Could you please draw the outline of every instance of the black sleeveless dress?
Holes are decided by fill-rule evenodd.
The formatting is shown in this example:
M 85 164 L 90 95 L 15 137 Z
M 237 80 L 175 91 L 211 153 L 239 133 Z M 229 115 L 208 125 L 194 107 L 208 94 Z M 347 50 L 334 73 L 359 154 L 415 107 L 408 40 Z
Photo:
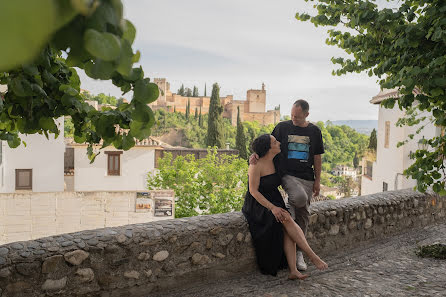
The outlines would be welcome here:
M 261 272 L 264 274 L 277 275 L 277 271 L 287 267 L 286 259 L 283 248 L 283 243 L 284 237 L 282 224 L 276 220 L 272 212 L 260 204 L 249 192 L 249 186 L 246 194 L 242 211 L 249 224 L 249 227 L 256 253 L 257 262 Z M 281 183 L 281 177 L 276 173 L 260 177 L 259 192 L 269 201 L 280 208 L 287 209 L 278 188 Z

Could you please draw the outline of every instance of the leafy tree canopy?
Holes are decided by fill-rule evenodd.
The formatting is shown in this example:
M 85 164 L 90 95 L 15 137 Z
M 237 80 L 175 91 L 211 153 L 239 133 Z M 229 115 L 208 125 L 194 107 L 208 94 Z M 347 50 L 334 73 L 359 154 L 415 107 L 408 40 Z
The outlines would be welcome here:
M 57 137 L 60 132 L 54 120 L 62 116 L 71 116 L 74 127 L 74 138 L 76 142 L 89 144 L 88 153 L 91 160 L 98 154 L 93 151 L 93 145 L 103 142 L 103 147 L 113 144 L 116 148 L 126 150 L 135 145 L 135 138 L 143 139 L 149 136 L 154 122 L 154 116 L 147 104 L 156 100 L 159 94 L 158 86 L 145 77 L 142 68 L 133 66 L 139 59 L 140 53 L 133 50 L 132 45 L 135 38 L 136 31 L 131 22 L 123 18 L 123 6 L 121 0 L 102 0 L 90 1 L 70 0 L 14 1 L 0 0 L 0 34 L 5 41 L 0 48 L 0 84 L 7 85 L 8 89 L 0 103 L 0 139 L 7 141 L 10 147 L 16 147 L 21 144 L 20 134 L 43 134 L 54 133 Z M 74 66 L 84 70 L 88 76 L 95 79 L 110 80 L 125 93 L 133 90 L 133 100 L 129 103 L 120 104 L 119 108 L 97 111 L 86 103 L 80 94 L 80 81 Z
M 246 191 L 247 185 L 247 171 L 248 165 L 246 161 L 234 155 L 224 155 L 218 156 L 216 148 L 209 149 L 206 157 L 198 160 L 192 155 L 180 156 L 173 160 L 171 152 L 164 155 L 166 156 L 159 160 L 159 173 L 155 174 L 148 174 L 147 179 L 147 185 L 148 189 L 174 189 L 176 198 L 175 211 L 175 217 L 184 217 L 195 216 L 201 214 L 214 214 L 241 210 L 243 202 L 243 196 Z
M 414 105 L 420 110 L 432 113 L 434 125 L 446 127 L 446 0 L 409 0 L 393 1 L 398 7 L 394 9 L 379 9 L 375 1 L 364 0 L 348 1 L 319 0 L 314 2 L 318 13 L 312 16 L 305 13 L 297 13 L 296 18 L 301 21 L 310 21 L 316 26 L 329 26 L 327 44 L 337 46 L 349 54 L 348 58 L 332 58 L 333 63 L 339 65 L 339 69 L 332 71 L 337 75 L 366 71 L 369 75 L 378 77 L 381 88 L 391 89 L 397 88 L 402 95 L 398 98 L 391 98 L 383 102 L 383 107 L 392 108 L 397 101 L 399 109 L 407 109 Z M 446 195 L 445 184 L 445 175 L 441 176 L 440 172 L 445 172 L 446 136 L 443 135 L 426 140 L 429 149 L 418 150 L 413 156 L 417 159 L 404 173 L 417 180 L 417 189 L 423 192 L 431 185 L 434 191 Z M 414 95 L 415 88 L 420 91 L 418 95 Z

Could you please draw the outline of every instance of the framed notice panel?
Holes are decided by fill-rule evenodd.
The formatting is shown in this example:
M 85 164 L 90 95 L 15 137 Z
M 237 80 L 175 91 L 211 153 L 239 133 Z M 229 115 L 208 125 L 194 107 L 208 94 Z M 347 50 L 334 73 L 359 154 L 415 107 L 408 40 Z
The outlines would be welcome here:
M 174 190 L 151 190 L 146 192 L 137 192 L 136 197 L 135 212 L 143 212 L 152 213 L 156 217 L 169 217 L 174 218 Z
M 173 201 L 169 199 L 161 199 L 157 198 L 159 199 L 155 199 L 155 216 L 173 216 Z
M 153 191 L 154 203 L 154 216 L 159 217 L 174 217 L 174 191 L 172 190 L 161 190 L 157 191 Z
M 136 195 L 135 212 L 151 212 L 153 209 L 153 201 L 152 196 L 150 192 L 137 192 Z

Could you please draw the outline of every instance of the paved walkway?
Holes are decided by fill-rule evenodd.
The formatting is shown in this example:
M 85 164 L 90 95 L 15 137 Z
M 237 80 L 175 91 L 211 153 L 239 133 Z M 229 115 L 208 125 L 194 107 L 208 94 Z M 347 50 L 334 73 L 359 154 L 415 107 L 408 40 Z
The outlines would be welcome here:
M 372 243 L 364 247 L 352 250 L 334 252 L 332 256 L 323 258 L 330 266 L 329 270 L 324 272 L 316 271 L 312 265 L 307 272 L 311 275 L 305 281 L 290 281 L 286 279 L 287 274 L 285 270 L 280 272 L 277 277 L 265 276 L 258 272 L 248 273 L 223 281 L 206 283 L 200 286 L 179 291 L 164 292 L 158 296 L 182 296 L 261 296 L 265 297 L 318 296 L 390 296 L 394 297 L 405 296 L 446 296 L 446 260 L 420 258 L 414 254 L 417 244 L 446 243 L 446 224 L 440 224 Z

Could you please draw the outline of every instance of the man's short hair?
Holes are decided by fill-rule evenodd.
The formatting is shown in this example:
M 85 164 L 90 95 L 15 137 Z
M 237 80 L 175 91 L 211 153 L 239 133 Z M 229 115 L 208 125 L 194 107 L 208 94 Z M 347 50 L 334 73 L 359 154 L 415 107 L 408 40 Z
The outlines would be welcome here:
M 309 104 L 306 100 L 302 99 L 298 99 L 300 100 L 295 101 L 293 105 L 294 106 L 298 107 L 300 106 L 302 110 L 302 111 L 307 112 L 309 111 Z

